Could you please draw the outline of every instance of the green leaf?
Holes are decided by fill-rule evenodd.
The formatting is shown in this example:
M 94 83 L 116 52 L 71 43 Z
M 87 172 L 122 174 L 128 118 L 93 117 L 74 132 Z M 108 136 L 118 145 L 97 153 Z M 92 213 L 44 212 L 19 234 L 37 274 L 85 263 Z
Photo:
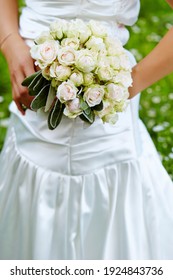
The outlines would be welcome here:
M 87 113 L 84 111 L 83 112 L 80 116 L 81 120 L 82 118 L 83 116 L 85 121 L 87 120 L 89 123 L 93 124 L 92 123 L 94 122 L 95 116 L 93 111 L 91 109 L 89 114 L 85 114 Z
M 91 111 L 91 108 L 89 107 L 85 110 L 83 110 L 86 115 L 90 115 Z
M 56 89 L 50 85 L 49 91 L 47 99 L 45 108 L 45 112 L 49 111 L 49 110 L 51 107 L 55 99 L 56 93 Z
M 58 126 L 62 118 L 64 108 L 64 104 L 63 104 L 57 99 L 54 106 L 53 107 L 49 114 L 48 119 L 48 125 L 49 129 L 53 130 L 54 129 Z
M 47 99 L 50 85 L 45 85 L 41 90 L 37 96 L 36 94 L 36 96 L 33 100 L 31 104 L 31 108 L 34 110 L 37 110 L 45 106 L 46 104 Z
M 40 78 L 42 74 L 40 69 L 39 71 L 38 71 L 27 77 L 23 80 L 22 85 L 22 86 L 26 86 L 27 88 L 36 78 L 36 80 Z
M 88 105 L 83 99 L 84 98 L 80 98 L 80 107 L 82 110 L 86 110 L 89 106 Z
M 86 118 L 84 114 L 81 114 L 79 115 L 80 119 L 81 119 L 86 122 L 89 123 L 91 122 L 87 119 L 89 118 Z
M 93 110 L 97 111 L 101 111 L 103 108 L 103 102 L 101 100 L 100 104 L 94 106 L 93 109 Z
M 42 88 L 47 84 L 50 84 L 50 81 L 46 80 L 42 75 L 37 81 L 33 87 L 33 91 L 37 93 L 39 93 Z M 30 86 L 29 87 L 30 89 Z

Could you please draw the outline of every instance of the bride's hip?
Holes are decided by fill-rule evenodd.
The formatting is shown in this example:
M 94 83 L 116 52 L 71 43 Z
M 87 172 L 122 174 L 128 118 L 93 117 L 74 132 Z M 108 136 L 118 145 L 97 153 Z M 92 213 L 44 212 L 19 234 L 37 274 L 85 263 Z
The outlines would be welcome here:
M 88 173 L 92 171 L 118 162 L 132 160 L 136 155 L 136 150 L 133 131 L 134 133 L 133 120 L 129 108 L 127 112 L 120 115 L 119 120 L 115 126 L 104 124 L 98 119 L 91 125 L 87 125 L 79 118 L 72 120 L 64 116 L 59 126 L 53 131 L 49 130 L 47 126 L 47 116 L 41 113 L 37 114 L 29 110 L 24 117 L 17 111 L 14 105 L 10 107 L 12 112 L 9 130 L 14 134 L 16 148 L 18 152 L 28 160 L 41 167 L 65 174 L 76 175 Z

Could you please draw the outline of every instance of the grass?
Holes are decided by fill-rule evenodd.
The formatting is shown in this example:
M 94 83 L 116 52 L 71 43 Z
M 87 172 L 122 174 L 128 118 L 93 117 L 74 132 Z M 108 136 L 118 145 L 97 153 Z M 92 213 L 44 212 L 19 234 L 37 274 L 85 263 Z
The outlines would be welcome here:
M 173 135 L 173 121 L 171 109 L 173 106 L 173 73 L 146 90 L 142 92 L 140 106 L 140 116 L 144 122 L 152 138 L 161 157 L 163 163 L 169 174 L 173 179 L 173 147 L 172 143 Z M 152 50 L 154 46 L 158 43 L 160 39 L 173 24 L 173 12 L 164 0 L 157 0 L 157 2 L 149 0 L 141 0 L 141 10 L 138 21 L 133 27 L 129 29 L 131 35 L 128 44 L 125 46 L 132 51 L 138 61 Z M 9 116 L 8 106 L 11 100 L 11 89 L 9 75 L 7 65 L 2 55 L 0 53 L 0 148 L 2 148 L 6 131 L 6 121 Z
M 172 141 L 173 137 L 173 121 L 171 108 L 173 108 L 173 73 L 155 84 L 153 86 L 142 92 L 140 106 L 140 117 L 144 122 L 154 142 L 162 160 L 163 164 L 172 178 L 173 178 L 173 145 Z M 137 23 L 130 30 L 131 37 L 128 43 L 127 48 L 133 52 L 137 60 L 138 61 L 152 50 L 159 41 L 173 24 L 173 12 L 165 1 L 157 1 L 157 7 L 155 1 L 143 0 L 141 3 L 141 11 Z

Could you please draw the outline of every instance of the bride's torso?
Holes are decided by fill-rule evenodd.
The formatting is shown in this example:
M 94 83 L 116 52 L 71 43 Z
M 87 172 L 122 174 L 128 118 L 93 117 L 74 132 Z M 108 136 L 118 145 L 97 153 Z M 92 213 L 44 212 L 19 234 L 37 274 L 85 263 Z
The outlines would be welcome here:
M 116 34 L 114 35 L 119 36 L 119 33 L 123 33 L 120 36 L 123 43 L 126 43 L 128 39 L 128 33 L 122 25 L 130 25 L 134 24 L 137 19 L 139 11 L 139 0 L 26 0 L 26 6 L 23 10 L 20 20 L 20 25 L 21 35 L 25 38 L 34 39 L 37 34 L 47 27 L 51 21 L 55 20 L 55 18 L 63 18 L 67 19 L 80 18 L 84 20 L 95 19 L 104 22 L 108 26 L 109 30 L 113 30 Z
M 74 174 L 86 172 L 107 165 L 117 162 L 130 160 L 137 156 L 139 152 L 139 145 L 140 141 L 138 133 L 138 97 L 132 100 L 125 113 L 119 115 L 119 119 L 115 127 L 108 124 L 104 124 L 99 120 L 95 121 L 94 124 L 86 128 L 83 121 L 78 118 L 73 120 L 63 117 L 61 123 L 54 131 L 50 131 L 47 126 L 47 116 L 27 110 L 25 116 L 22 116 L 13 102 L 10 107 L 12 114 L 13 112 L 16 141 L 18 148 L 23 155 L 41 166 L 45 164 L 47 168 L 69 174 Z M 139 8 L 139 0 L 87 0 L 54 0 L 50 1 L 42 0 L 27 0 L 25 9 L 23 9 L 20 21 L 20 27 L 22 36 L 32 40 L 35 36 L 48 27 L 49 23 L 57 18 L 63 18 L 67 19 L 76 18 L 81 18 L 84 20 L 94 19 L 99 20 L 107 26 L 110 32 L 117 36 L 125 43 L 128 39 L 128 32 L 124 25 L 132 25 L 137 19 Z M 62 160 L 66 161 L 70 160 L 70 168 L 61 171 Z M 47 152 L 50 159 L 50 163 L 44 162 L 43 157 Z M 57 158 L 61 158 L 60 165 L 52 166 L 52 162 L 57 162 Z M 133 65 L 135 62 L 133 56 L 129 53 Z M 22 120 L 17 123 L 16 118 Z M 38 157 L 38 146 L 40 155 Z
M 78 17 L 87 18 L 101 18 L 108 19 L 112 18 L 113 20 L 117 15 L 120 19 L 122 15 L 124 20 L 130 25 L 130 22 L 135 20 L 139 9 L 139 0 L 26 0 L 26 6 L 34 11 L 39 14 L 46 15 L 50 16 L 50 15 L 58 17 L 58 16 L 62 17 L 66 16 L 70 18 Z M 129 12 L 133 12 L 130 15 Z

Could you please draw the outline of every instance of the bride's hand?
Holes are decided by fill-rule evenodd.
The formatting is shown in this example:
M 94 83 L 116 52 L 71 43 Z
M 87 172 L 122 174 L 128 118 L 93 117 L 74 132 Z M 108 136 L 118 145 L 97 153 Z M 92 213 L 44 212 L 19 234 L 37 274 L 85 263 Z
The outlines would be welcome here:
M 10 73 L 11 82 L 12 86 L 12 93 L 13 99 L 15 102 L 20 112 L 24 115 L 25 113 L 26 108 L 30 108 L 31 101 L 34 99 L 30 96 L 27 88 L 22 86 L 21 84 L 24 79 L 35 72 L 34 63 L 34 62 L 30 55 L 29 48 L 25 43 L 23 39 L 17 34 L 14 34 L 9 37 L 2 47 L 2 51 L 7 61 Z

